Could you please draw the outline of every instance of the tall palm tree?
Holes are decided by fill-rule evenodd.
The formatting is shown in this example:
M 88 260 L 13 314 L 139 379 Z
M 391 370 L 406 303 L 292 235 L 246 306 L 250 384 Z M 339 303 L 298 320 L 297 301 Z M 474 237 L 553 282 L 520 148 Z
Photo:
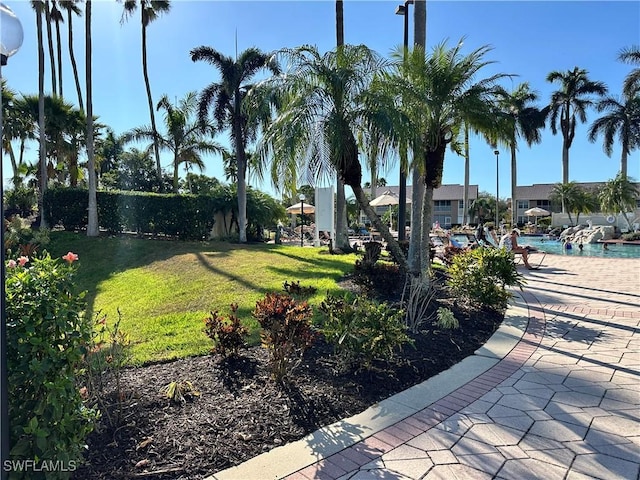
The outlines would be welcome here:
M 167 133 L 165 137 L 158 133 L 154 133 L 153 129 L 147 126 L 133 129 L 124 135 L 125 143 L 132 140 L 157 140 L 160 147 L 172 153 L 173 157 L 173 192 L 178 194 L 179 182 L 179 167 L 184 164 L 185 168 L 196 165 L 201 171 L 205 168 L 202 153 L 221 153 L 223 147 L 212 141 L 203 140 L 203 135 L 214 135 L 214 127 L 207 123 L 203 129 L 201 123 L 190 120 L 197 107 L 197 92 L 190 92 L 176 105 L 171 104 L 166 94 L 157 103 L 157 109 L 165 111 L 164 120 Z
M 147 96 L 149 110 L 150 114 L 151 126 L 154 132 L 157 132 L 154 110 L 153 99 L 149 80 L 147 60 L 147 27 L 161 15 L 170 11 L 171 5 L 169 0 L 125 0 L 124 3 L 123 21 L 132 15 L 140 7 L 141 30 L 142 62 L 143 74 Z M 154 141 L 154 152 L 156 163 L 156 170 L 159 183 L 162 189 L 163 184 L 158 141 Z
M 199 46 L 190 52 L 192 61 L 205 61 L 220 71 L 221 77 L 220 81 L 209 84 L 202 92 L 199 99 L 199 111 L 198 116 L 201 125 L 206 125 L 210 106 L 213 106 L 213 116 L 216 128 L 220 130 L 228 129 L 236 154 L 238 182 L 237 181 L 239 240 L 242 244 L 247 242 L 246 233 L 247 222 L 246 211 L 246 182 L 247 162 L 246 151 L 248 143 L 255 140 L 257 132 L 257 122 L 251 121 L 246 110 L 245 102 L 248 93 L 252 87 L 251 80 L 260 71 L 266 69 L 276 75 L 280 73 L 280 68 L 271 58 L 271 56 L 255 48 L 246 49 L 236 60 L 224 55 L 209 46 Z
M 47 34 L 47 40 L 49 53 L 51 73 L 52 87 L 52 93 L 56 96 L 58 93 L 57 84 L 55 52 L 54 48 L 53 39 L 52 23 L 53 21 L 51 13 L 51 9 L 50 0 L 44 0 L 44 6 L 45 22 Z
M 78 103 L 80 110 L 84 110 L 84 106 L 82 93 L 78 70 L 73 47 L 73 15 L 81 16 L 82 12 L 80 8 L 76 5 L 80 0 L 60 0 L 59 4 L 61 8 L 67 11 L 68 44 L 69 54 L 72 66 L 78 99 Z
M 412 145 L 414 164 L 421 174 L 420 180 L 425 186 L 421 239 L 423 245 L 427 245 L 432 216 L 433 190 L 441 185 L 446 148 L 456 137 L 464 121 L 469 120 L 479 124 L 489 124 L 494 115 L 495 84 L 505 74 L 497 74 L 481 79 L 477 78 L 482 68 L 490 64 L 484 57 L 491 49 L 486 45 L 465 55 L 461 53 L 462 44 L 461 40 L 454 48 L 448 48 L 444 42 L 436 46 L 431 54 L 425 54 L 424 50 L 417 46 L 407 55 L 407 62 L 403 61 L 403 51 L 397 49 L 392 55 L 400 69 L 397 75 L 398 89 L 402 96 L 402 104 L 409 106 L 407 112 L 413 124 L 412 130 L 415 134 Z M 429 268 L 428 255 L 421 255 L 420 265 L 410 265 L 415 275 L 420 275 Z
M 92 17 L 92 0 L 86 0 L 85 15 L 85 49 L 86 87 L 86 119 L 87 123 L 86 128 L 86 144 L 88 163 L 88 213 L 87 236 L 94 237 L 99 235 L 99 230 L 97 206 L 97 174 L 94 155 L 94 125 L 92 99 Z
M 97 169 L 100 177 L 104 174 L 109 172 L 118 168 L 120 158 L 124 152 L 124 140 L 122 136 L 118 136 L 111 128 L 107 127 L 105 136 L 96 141 L 96 157 Z
M 626 212 L 633 212 L 637 207 L 638 198 L 640 198 L 640 193 L 637 188 L 633 183 L 633 179 L 619 172 L 615 178 L 607 182 L 601 189 L 598 196 L 601 205 L 602 211 L 615 214 L 622 213 L 629 229 L 631 229 L 631 224 Z
M 633 97 L 624 93 L 621 101 L 613 96 L 608 96 L 597 103 L 596 109 L 599 113 L 606 112 L 603 116 L 595 120 L 589 129 L 588 138 L 593 143 L 599 134 L 603 134 L 603 149 L 607 156 L 611 157 L 613 146 L 617 137 L 621 148 L 620 173 L 626 177 L 627 171 L 628 155 L 634 150 L 640 148 L 640 90 Z
M 640 68 L 634 68 L 626 77 L 623 86 L 623 93 L 629 97 L 633 97 L 640 89 Z M 624 48 L 619 52 L 618 60 L 628 64 L 635 65 L 640 67 L 640 47 L 636 45 L 635 46 Z
M 47 173 L 45 128 L 44 101 L 44 70 L 45 72 L 44 52 L 43 27 L 42 18 L 45 7 L 44 0 L 32 0 L 32 6 L 36 15 L 36 24 L 38 56 L 38 119 L 39 141 L 39 152 L 40 182 L 38 196 L 38 208 L 40 220 L 40 226 L 46 229 L 46 221 L 43 214 L 44 210 L 43 205 L 44 194 L 47 188 Z
M 310 184 L 337 171 L 344 183 L 351 187 L 361 208 L 387 241 L 394 257 L 405 267 L 406 261 L 400 248 L 371 206 L 361 184 L 362 174 L 357 139 L 360 133 L 366 130 L 374 132 L 369 138 L 391 138 L 399 132 L 405 131 L 390 117 L 394 112 L 393 98 L 378 97 L 371 87 L 371 82 L 377 72 L 385 69 L 385 62 L 374 52 L 364 46 L 343 45 L 321 56 L 314 46 L 305 46 L 294 49 L 283 49 L 280 53 L 291 67 L 283 76 L 274 78 L 264 88 L 277 91 L 284 100 L 278 115 L 265 132 L 259 152 L 262 156 L 272 158 L 272 180 L 277 186 L 287 181 L 293 182 L 299 169 L 306 168 Z
M 64 23 L 64 18 L 58 4 L 57 0 L 51 0 L 50 19 L 55 25 L 57 60 L 58 88 L 59 97 L 63 97 L 63 89 L 62 54 L 60 23 Z
M 345 191 L 345 186 L 338 172 L 336 172 L 336 238 L 334 239 L 336 247 L 344 250 L 349 249 L 347 211 L 347 205 Z M 343 0 L 336 0 L 335 9 L 336 7 L 336 44 L 338 48 L 344 45 L 344 15 Z
M 594 103 L 593 95 L 601 96 L 607 93 L 607 88 L 604 83 L 590 80 L 586 70 L 576 67 L 565 72 L 553 71 L 547 75 L 547 82 L 560 83 L 560 88 L 552 93 L 550 105 L 550 121 L 552 133 L 557 134 L 559 125 L 563 138 L 562 161 L 562 184 L 569 183 L 569 151 L 574 138 L 577 119 L 582 123 L 586 122 L 586 109 Z
M 524 82 L 518 85 L 515 90 L 510 93 L 503 89 L 498 89 L 498 99 L 497 104 L 500 115 L 504 121 L 503 132 L 507 134 L 501 137 L 503 141 L 510 150 L 511 156 L 511 210 L 512 214 L 511 225 L 517 224 L 517 201 L 516 197 L 517 177 L 517 163 L 516 154 L 518 147 L 518 139 L 523 138 L 529 146 L 541 141 L 541 130 L 545 125 L 545 120 L 550 107 L 540 109 L 533 105 L 538 100 L 538 96 L 535 92 L 531 91 L 528 83 Z
M 412 170 L 412 192 L 411 215 L 411 233 L 409 250 L 408 255 L 409 269 L 414 272 L 418 271 L 424 263 L 423 254 L 425 250 L 423 246 L 429 243 L 428 233 L 424 235 L 422 222 L 425 197 L 425 186 L 422 180 L 423 172 L 419 165 L 414 163 Z M 427 51 L 426 35 L 427 31 L 426 16 L 426 0 L 414 0 L 414 45 L 423 51 Z M 402 159 L 404 162 L 408 159 Z

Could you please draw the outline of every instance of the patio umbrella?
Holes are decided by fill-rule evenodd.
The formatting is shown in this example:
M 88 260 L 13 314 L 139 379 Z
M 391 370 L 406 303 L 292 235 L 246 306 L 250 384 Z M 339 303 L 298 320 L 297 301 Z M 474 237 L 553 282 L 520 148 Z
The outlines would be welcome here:
M 550 212 L 546 210 L 539 207 L 534 207 L 525 211 L 524 214 L 529 217 L 532 216 L 536 218 L 535 222 L 537 226 L 537 218 L 540 217 L 549 216 Z
M 383 206 L 389 206 L 391 216 L 391 206 L 399 204 L 399 196 L 395 193 L 387 189 L 384 193 L 370 201 L 369 204 L 374 207 Z M 406 203 L 410 203 L 410 200 L 405 199 Z
M 302 201 L 287 208 L 286 212 L 290 214 L 300 215 L 302 212 L 306 215 L 315 213 L 315 208 L 312 204 L 305 202 L 303 204 L 304 206 L 302 207 Z M 301 208 L 305 209 L 301 212 Z

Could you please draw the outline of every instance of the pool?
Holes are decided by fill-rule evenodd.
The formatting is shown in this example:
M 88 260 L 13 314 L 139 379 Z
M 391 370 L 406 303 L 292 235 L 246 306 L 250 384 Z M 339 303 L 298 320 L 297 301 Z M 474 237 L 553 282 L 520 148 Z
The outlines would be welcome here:
M 523 235 L 518 240 L 519 245 L 530 245 L 548 253 L 566 255 L 611 258 L 640 258 L 640 245 L 608 244 L 608 250 L 604 250 L 603 245 L 599 243 L 593 244 L 583 244 L 583 249 L 581 252 L 577 244 L 572 244 L 572 249 L 565 249 L 560 241 L 548 239 L 538 236 L 527 236 Z

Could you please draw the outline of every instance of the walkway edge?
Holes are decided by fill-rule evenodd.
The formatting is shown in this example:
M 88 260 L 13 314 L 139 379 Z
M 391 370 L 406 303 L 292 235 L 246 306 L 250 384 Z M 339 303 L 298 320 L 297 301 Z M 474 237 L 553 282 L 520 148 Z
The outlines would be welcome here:
M 417 385 L 384 400 L 353 416 L 317 430 L 303 438 L 259 455 L 239 465 L 216 473 L 204 480 L 254 480 L 279 479 L 291 474 L 345 449 L 422 410 L 448 395 L 494 367 L 501 359 L 505 358 L 524 336 L 530 316 L 528 305 L 522 296 L 517 292 L 513 292 L 514 296 L 505 313 L 504 321 L 484 346 L 471 355 L 447 370 Z

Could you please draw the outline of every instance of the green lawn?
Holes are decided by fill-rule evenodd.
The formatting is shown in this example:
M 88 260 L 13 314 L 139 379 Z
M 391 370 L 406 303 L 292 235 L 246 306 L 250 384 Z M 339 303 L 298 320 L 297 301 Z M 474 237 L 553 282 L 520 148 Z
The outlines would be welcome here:
M 229 305 L 234 302 L 239 304 L 238 315 L 251 330 L 251 342 L 258 342 L 258 326 L 251 313 L 257 301 L 270 291 L 282 292 L 283 281 L 300 281 L 303 286 L 313 285 L 319 292 L 307 300 L 315 306 L 323 300 L 327 292 L 338 292 L 336 281 L 353 268 L 355 255 L 329 255 L 326 248 L 306 248 L 262 244 L 245 246 L 219 242 L 185 242 L 118 237 L 88 238 L 84 235 L 65 232 L 53 232 L 47 250 L 56 258 L 71 250 L 79 255 L 78 269 L 76 278 L 79 290 L 87 290 L 88 315 L 92 316 L 97 312 L 106 313 L 110 322 L 116 320 L 118 308 L 123 316 L 121 327 L 131 338 L 133 363 L 139 364 L 207 353 L 213 345 L 203 332 L 203 319 L 214 309 L 225 315 L 229 313 Z

